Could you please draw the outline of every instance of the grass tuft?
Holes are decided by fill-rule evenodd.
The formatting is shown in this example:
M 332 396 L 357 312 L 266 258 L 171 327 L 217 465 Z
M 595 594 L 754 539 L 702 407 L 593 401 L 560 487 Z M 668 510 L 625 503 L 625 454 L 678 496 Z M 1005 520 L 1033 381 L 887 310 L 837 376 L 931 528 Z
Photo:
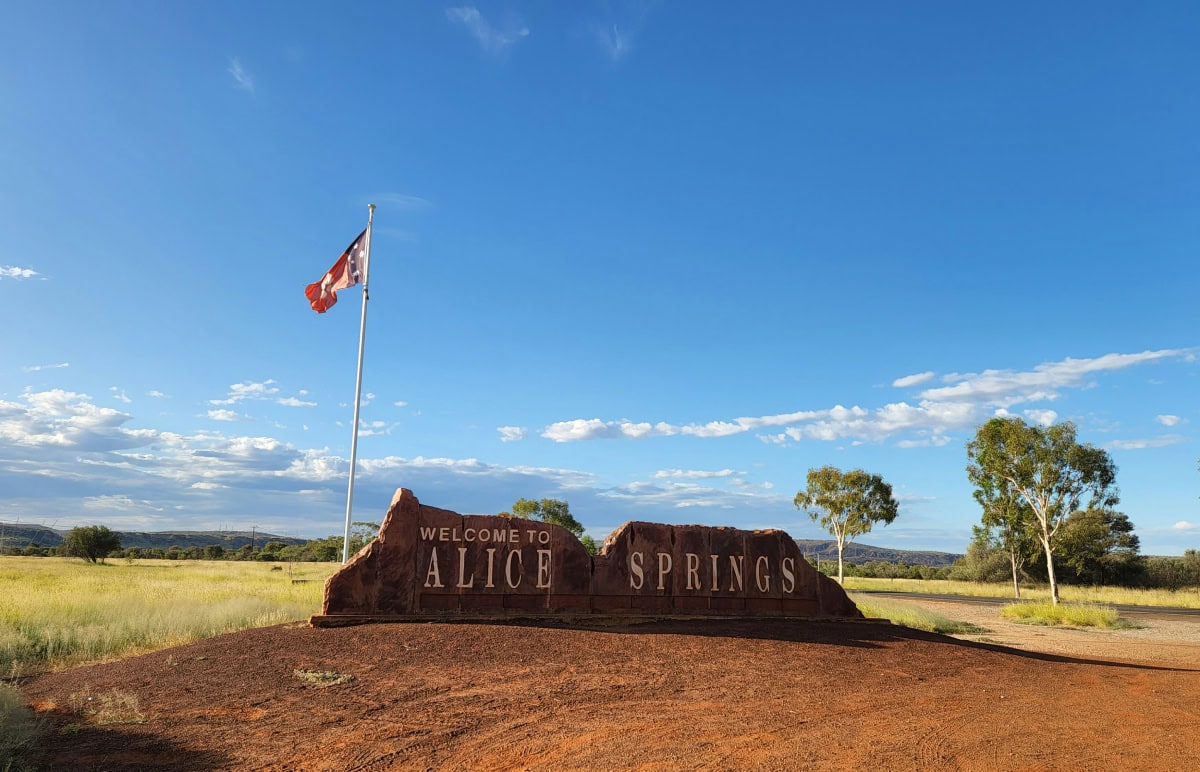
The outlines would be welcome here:
M 1112 607 L 1080 604 L 1064 604 L 1054 605 L 1048 601 L 1014 603 L 1002 607 L 999 614 L 1004 618 L 1018 623 L 1045 625 L 1063 625 L 1083 627 L 1127 628 L 1136 626 L 1120 618 L 1116 610 Z
M 875 597 L 851 593 L 850 597 L 867 618 L 885 618 L 895 624 L 914 629 L 948 635 L 959 634 L 981 634 L 989 631 L 973 624 L 951 619 L 931 611 L 908 604 Z
M 316 671 L 297 669 L 292 674 L 298 679 L 309 684 L 321 687 L 331 686 L 351 682 L 355 680 L 354 675 L 342 674 L 332 671 Z
M 88 718 L 98 725 L 136 724 L 145 723 L 145 715 L 141 712 L 139 701 L 136 695 L 114 689 L 106 693 L 94 694 L 86 684 L 83 690 L 70 696 L 68 703 L 72 711 L 79 716 Z

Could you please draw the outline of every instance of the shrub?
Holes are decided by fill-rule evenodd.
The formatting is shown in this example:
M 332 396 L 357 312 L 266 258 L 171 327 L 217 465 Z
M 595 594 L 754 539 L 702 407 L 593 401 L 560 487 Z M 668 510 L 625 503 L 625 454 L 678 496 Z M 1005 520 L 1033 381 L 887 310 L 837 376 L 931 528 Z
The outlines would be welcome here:
M 1055 605 L 1048 601 L 1009 604 L 1001 608 L 1000 613 L 1003 618 L 1022 623 L 1046 625 L 1062 625 L 1112 628 L 1117 627 L 1131 627 L 1130 623 L 1121 620 L 1116 610 L 1112 607 L 1082 604 L 1061 604 Z

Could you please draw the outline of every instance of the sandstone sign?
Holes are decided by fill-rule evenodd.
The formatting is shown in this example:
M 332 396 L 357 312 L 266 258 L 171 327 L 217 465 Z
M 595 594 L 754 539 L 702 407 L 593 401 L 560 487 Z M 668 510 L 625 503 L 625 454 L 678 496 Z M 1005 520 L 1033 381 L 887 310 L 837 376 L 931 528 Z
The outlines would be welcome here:
M 420 504 L 411 491 L 399 489 L 381 526 L 379 536 L 326 581 L 322 613 L 311 618 L 314 625 L 323 626 L 396 618 L 453 616 L 644 615 L 654 616 L 687 615 L 862 618 L 860 612 L 838 584 L 813 569 L 801 555 L 795 542 L 782 530 L 748 531 L 729 528 L 629 522 L 608 536 L 599 554 L 591 557 L 573 534 L 557 525 L 518 518 L 461 514 Z

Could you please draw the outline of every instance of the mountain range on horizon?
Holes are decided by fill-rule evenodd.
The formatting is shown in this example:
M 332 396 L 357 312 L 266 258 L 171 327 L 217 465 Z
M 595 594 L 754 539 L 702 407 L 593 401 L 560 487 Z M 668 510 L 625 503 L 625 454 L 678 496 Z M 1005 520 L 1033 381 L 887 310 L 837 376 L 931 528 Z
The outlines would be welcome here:
M 116 531 L 123 547 L 134 547 L 144 549 L 164 549 L 173 546 L 183 549 L 219 545 L 231 552 L 247 545 L 262 545 L 270 541 L 280 542 L 286 545 L 303 544 L 306 539 L 256 531 L 180 531 L 151 532 L 129 531 Z M 846 546 L 844 559 L 847 563 L 860 564 L 875 561 L 939 567 L 951 565 L 962 554 L 922 550 L 906 550 L 851 543 Z M 0 523 L 0 549 L 16 548 L 22 549 L 28 546 L 55 547 L 61 544 L 68 531 L 51 528 L 47 526 Z M 836 541 L 828 540 L 798 539 L 797 543 L 805 557 L 836 561 L 837 557 Z

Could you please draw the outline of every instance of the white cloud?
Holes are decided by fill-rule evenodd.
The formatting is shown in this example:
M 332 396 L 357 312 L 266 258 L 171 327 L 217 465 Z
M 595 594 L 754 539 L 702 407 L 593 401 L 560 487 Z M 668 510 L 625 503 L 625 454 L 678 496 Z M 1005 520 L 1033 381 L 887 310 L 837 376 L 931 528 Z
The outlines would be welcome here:
M 477 8 L 470 6 L 447 9 L 446 15 L 449 20 L 463 25 L 476 40 L 484 51 L 490 53 L 501 53 L 520 40 L 529 36 L 531 30 L 515 21 L 510 21 L 503 30 L 495 27 L 484 18 Z
M 1145 438 L 1122 440 L 1113 440 L 1105 445 L 1109 448 L 1124 450 L 1135 450 L 1164 447 L 1180 444 L 1186 441 L 1185 437 L 1178 435 L 1163 435 L 1155 438 Z
M 1173 427 L 1186 421 L 1179 416 L 1170 414 L 1161 414 L 1156 416 L 1156 421 L 1161 424 L 1168 427 Z
M 25 391 L 18 402 L 0 401 L 0 445 L 7 443 L 24 447 L 37 447 L 95 451 L 137 447 L 151 442 L 159 435 L 156 431 L 123 428 L 132 416 L 114 409 L 95 406 L 89 395 L 56 389 L 42 392 Z
M 400 400 L 401 401 L 396 401 L 392 404 L 396 407 L 401 408 L 407 407 L 409 403 L 406 401 Z
M 1195 532 L 1200 533 L 1200 523 L 1193 523 L 1182 519 L 1171 526 L 1171 530 L 1181 532 Z
M 294 397 L 278 398 L 276 402 L 281 405 L 292 407 L 315 407 L 317 403 L 309 401 L 304 401 Z
M 41 275 L 40 273 L 32 269 L 15 266 L 0 266 L 0 279 L 14 279 L 19 280 L 30 279 Z
M 271 398 L 280 391 L 272 378 L 262 382 L 245 381 L 241 383 L 231 384 L 228 396 L 224 399 L 213 399 L 208 402 L 214 405 L 231 405 L 248 400 L 263 400 Z
M 802 440 L 879 442 L 898 434 L 912 433 L 897 442 L 898 447 L 942 446 L 951 441 L 950 432 L 969 430 L 989 415 L 1011 415 L 1008 409 L 1016 404 L 1055 399 L 1059 389 L 1087 387 L 1089 376 L 1149 362 L 1185 357 L 1190 350 L 1178 349 L 1126 354 L 1110 354 L 1092 359 L 1068 359 L 1039 365 L 1030 371 L 988 370 L 980 374 L 949 374 L 943 380 L 954 385 L 921 391 L 917 404 L 899 402 L 872 409 L 836 405 L 832 408 L 686 424 L 639 422 L 629 420 L 575 419 L 553 423 L 545 427 L 540 436 L 559 442 L 615 438 L 629 439 L 667 436 L 722 437 L 766 429 L 783 429 L 758 435 L 763 442 L 778 444 Z M 1054 422 L 1059 414 L 1051 410 L 1030 408 L 1024 414 L 1038 423 Z M 899 378 L 895 383 L 912 383 L 926 377 L 926 372 Z
M 706 470 L 689 470 L 677 469 L 659 470 L 652 476 L 656 479 L 711 479 L 732 477 L 736 475 L 744 475 L 745 473 L 726 468 L 726 469 L 712 471 Z
M 220 421 L 238 421 L 241 417 L 236 411 L 225 409 L 210 409 L 206 414 L 209 419 Z
M 110 389 L 113 393 L 113 398 L 125 404 L 130 404 L 132 401 L 124 391 L 115 386 L 110 387 Z
M 169 396 L 163 392 L 159 390 L 152 390 L 147 392 L 147 396 L 154 398 L 165 398 Z
M 254 81 L 250 74 L 245 71 L 237 56 L 230 59 L 227 71 L 233 78 L 238 87 L 250 93 L 254 93 Z
M 509 442 L 518 441 L 524 439 L 527 430 L 523 427 L 511 426 L 502 426 L 496 428 L 500 435 L 500 442 Z
M 1028 409 L 1022 412 L 1032 422 L 1045 426 L 1049 426 L 1054 423 L 1058 415 L 1056 411 L 1048 409 Z
M 228 488 L 228 486 L 213 482 L 206 482 L 202 481 L 194 483 L 190 486 L 190 489 L 201 490 L 215 490 Z
M 896 379 L 892 382 L 893 387 L 902 388 L 906 388 L 922 384 L 932 379 L 935 374 L 932 370 L 905 376 Z
M 21 369 L 25 372 L 36 372 L 48 369 L 54 369 L 69 368 L 69 362 L 63 362 L 56 364 L 51 364 L 26 366 Z
M 987 370 L 978 374 L 949 374 L 942 379 L 955 385 L 926 390 L 919 395 L 924 399 L 935 400 L 951 399 L 983 402 L 1005 408 L 1024 402 L 1056 399 L 1061 388 L 1077 388 L 1086 386 L 1088 377 L 1096 373 L 1118 370 L 1144 363 L 1184 357 L 1189 351 L 1185 349 L 1169 349 L 1131 354 L 1113 353 L 1090 359 L 1067 358 L 1061 361 L 1038 364 L 1031 371 Z
M 132 513 L 145 512 L 162 512 L 164 507 L 155 507 L 152 502 L 144 500 L 135 500 L 126 495 L 99 495 L 82 498 L 82 505 L 85 509 L 106 512 Z

